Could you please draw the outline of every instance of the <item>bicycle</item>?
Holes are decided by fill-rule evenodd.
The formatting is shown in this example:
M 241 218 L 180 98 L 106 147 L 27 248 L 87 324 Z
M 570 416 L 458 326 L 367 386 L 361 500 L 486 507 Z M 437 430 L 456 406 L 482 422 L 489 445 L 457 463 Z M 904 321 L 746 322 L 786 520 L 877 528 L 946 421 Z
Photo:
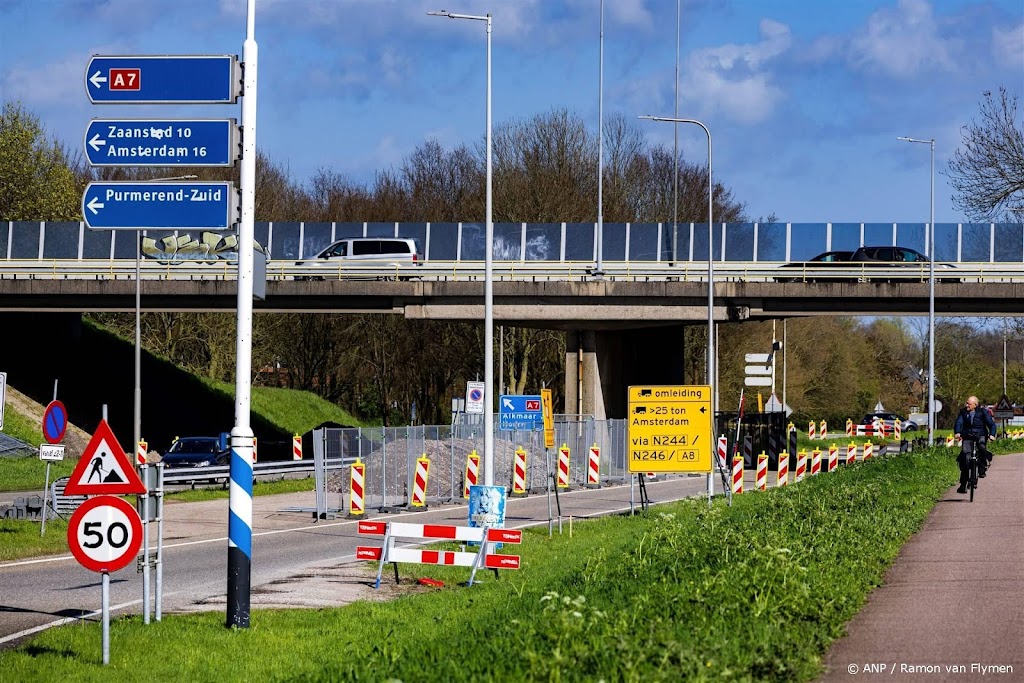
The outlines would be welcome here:
M 969 501 L 973 502 L 978 480 L 978 439 L 964 436 L 962 440 L 962 451 L 966 461 L 968 477 L 967 482 L 967 486 L 969 494 Z

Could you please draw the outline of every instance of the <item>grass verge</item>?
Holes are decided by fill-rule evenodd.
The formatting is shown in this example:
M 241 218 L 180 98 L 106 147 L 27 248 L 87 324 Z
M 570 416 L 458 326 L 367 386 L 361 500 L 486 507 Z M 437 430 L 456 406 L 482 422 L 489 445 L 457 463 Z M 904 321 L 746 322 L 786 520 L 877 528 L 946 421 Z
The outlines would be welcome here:
M 648 516 L 604 518 L 577 524 L 573 538 L 529 531 L 517 552 L 523 556 L 523 569 L 469 588 L 454 585 L 468 578 L 466 569 L 434 567 L 418 570 L 446 582 L 450 588 L 409 595 L 387 603 L 357 603 L 344 608 L 314 611 L 254 611 L 249 630 L 225 630 L 223 613 L 165 617 L 162 623 L 143 626 L 139 618 L 119 619 L 111 627 L 111 665 L 100 665 L 100 626 L 95 623 L 46 631 L 16 651 L 0 653 L 0 668 L 15 681 L 209 680 L 400 681 L 635 681 L 810 680 L 820 673 L 822 656 L 879 581 L 905 541 L 918 529 L 939 496 L 957 480 L 957 465 L 943 448 L 901 456 L 874 459 L 783 489 L 735 497 L 733 507 L 696 500 L 656 507 Z

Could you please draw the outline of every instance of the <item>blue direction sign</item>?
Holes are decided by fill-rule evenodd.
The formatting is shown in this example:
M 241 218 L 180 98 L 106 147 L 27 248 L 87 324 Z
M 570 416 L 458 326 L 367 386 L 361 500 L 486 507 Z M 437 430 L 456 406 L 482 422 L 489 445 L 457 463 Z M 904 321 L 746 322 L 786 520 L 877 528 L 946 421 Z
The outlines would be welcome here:
M 232 166 L 240 157 L 238 126 L 234 119 L 155 120 L 149 119 L 93 119 L 87 127 L 84 140 L 85 150 L 89 163 L 94 166 Z
M 233 229 L 238 220 L 238 201 L 233 182 L 149 183 L 129 182 L 93 182 L 88 185 L 82 198 L 82 210 L 87 226 L 92 229 L 151 229 L 174 228 L 217 231 Z
M 85 75 L 85 86 L 91 103 L 147 103 L 162 104 L 185 103 L 234 103 L 241 91 L 241 73 L 236 55 L 150 55 L 146 56 L 93 56 L 88 63 Z
M 503 431 L 533 430 L 543 428 L 543 419 L 541 395 L 501 395 L 499 403 L 499 429 Z

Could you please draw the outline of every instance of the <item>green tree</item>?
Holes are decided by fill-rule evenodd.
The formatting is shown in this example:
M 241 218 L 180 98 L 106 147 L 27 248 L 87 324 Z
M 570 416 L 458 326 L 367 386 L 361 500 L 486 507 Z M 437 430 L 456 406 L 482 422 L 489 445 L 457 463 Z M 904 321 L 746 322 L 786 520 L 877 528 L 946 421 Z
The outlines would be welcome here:
M 0 115 L 0 220 L 10 221 L 29 220 L 67 221 L 80 219 L 80 202 L 82 189 L 63 146 L 59 143 L 48 139 L 38 118 L 30 113 L 19 103 L 6 102 Z

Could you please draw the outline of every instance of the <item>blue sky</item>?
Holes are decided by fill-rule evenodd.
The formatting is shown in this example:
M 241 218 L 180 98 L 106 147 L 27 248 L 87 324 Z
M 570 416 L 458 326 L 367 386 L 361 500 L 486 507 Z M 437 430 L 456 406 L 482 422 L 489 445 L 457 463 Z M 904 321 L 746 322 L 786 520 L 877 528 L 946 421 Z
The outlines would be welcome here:
M 897 141 L 897 135 L 936 140 L 936 222 L 955 222 L 967 219 L 953 208 L 944 169 L 961 142 L 961 127 L 977 117 L 984 91 L 1002 87 L 1024 97 L 1024 3 L 1017 0 L 682 0 L 679 28 L 679 115 L 707 123 L 714 140 L 713 175 L 745 203 L 751 220 L 774 213 L 784 222 L 924 222 L 929 218 L 929 147 Z M 563 108 L 575 112 L 597 132 L 600 0 L 257 0 L 256 39 L 260 47 L 257 144 L 302 183 L 323 167 L 369 184 L 377 170 L 395 167 L 418 146 L 432 137 L 449 149 L 461 143 L 482 144 L 485 126 L 485 23 L 426 16 L 429 9 L 493 15 L 493 125 Z M 0 0 L 0 100 L 18 100 L 41 118 L 49 133 L 78 149 L 90 117 L 240 116 L 240 106 L 91 106 L 84 90 L 85 67 L 91 54 L 242 54 L 246 0 Z M 676 65 L 676 0 L 605 0 L 604 115 L 673 115 Z M 703 166 L 707 141 L 698 126 L 682 125 L 678 130 L 684 157 Z M 674 145 L 670 123 L 636 122 L 650 142 Z

